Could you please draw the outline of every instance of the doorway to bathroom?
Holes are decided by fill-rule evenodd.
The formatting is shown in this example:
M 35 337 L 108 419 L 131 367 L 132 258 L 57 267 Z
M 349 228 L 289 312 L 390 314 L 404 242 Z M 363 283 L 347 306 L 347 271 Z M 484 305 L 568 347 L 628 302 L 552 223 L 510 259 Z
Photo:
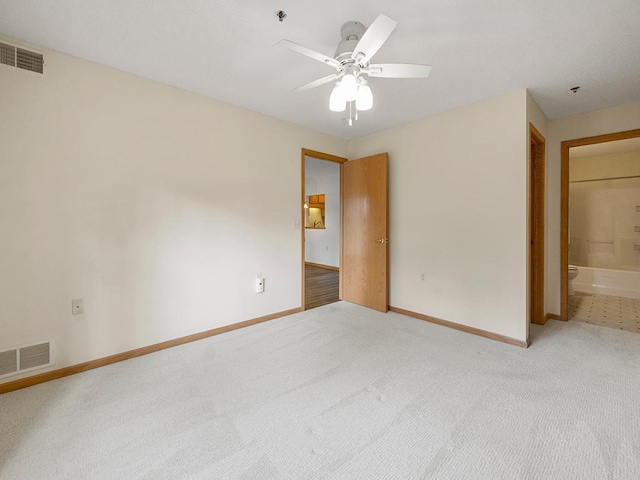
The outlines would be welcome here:
M 640 333 L 640 129 L 562 142 L 561 203 L 562 222 L 561 229 L 561 312 L 563 320 L 573 320 Z

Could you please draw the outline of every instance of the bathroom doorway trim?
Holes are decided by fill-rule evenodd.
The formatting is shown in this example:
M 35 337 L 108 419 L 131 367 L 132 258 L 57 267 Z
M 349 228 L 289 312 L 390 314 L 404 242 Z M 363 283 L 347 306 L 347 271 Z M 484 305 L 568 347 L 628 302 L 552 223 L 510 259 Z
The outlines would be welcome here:
M 560 267 L 561 281 L 560 287 L 561 301 L 561 309 L 560 320 L 568 321 L 568 291 L 569 241 L 568 221 L 569 211 L 569 178 L 570 166 L 569 162 L 570 156 L 569 152 L 571 147 L 575 147 L 596 144 L 640 137 L 640 129 L 634 129 L 625 131 L 564 141 L 561 144 L 561 237 L 560 241 L 561 261 Z

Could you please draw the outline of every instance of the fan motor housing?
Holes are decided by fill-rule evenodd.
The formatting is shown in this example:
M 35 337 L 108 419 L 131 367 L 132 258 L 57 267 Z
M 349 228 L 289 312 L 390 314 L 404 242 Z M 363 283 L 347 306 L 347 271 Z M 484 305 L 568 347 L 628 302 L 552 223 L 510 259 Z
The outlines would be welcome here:
M 350 21 L 343 24 L 341 28 L 341 34 L 342 40 L 338 45 L 334 57 L 336 60 L 341 61 L 347 57 L 350 57 L 355 47 L 362 36 L 368 28 L 360 22 L 356 21 Z

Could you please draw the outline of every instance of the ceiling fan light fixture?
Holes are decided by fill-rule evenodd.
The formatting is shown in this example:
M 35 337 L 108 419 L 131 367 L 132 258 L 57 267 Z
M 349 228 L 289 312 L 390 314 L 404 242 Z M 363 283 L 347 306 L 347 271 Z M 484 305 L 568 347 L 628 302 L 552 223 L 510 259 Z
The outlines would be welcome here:
M 340 88 L 342 89 L 344 97 L 346 101 L 354 101 L 357 95 L 358 85 L 356 76 L 356 72 L 352 68 L 348 68 L 345 73 L 340 83 Z
M 373 105 L 373 99 L 372 92 L 366 81 L 363 80 L 361 85 L 359 86 L 356 98 L 356 109 L 360 111 L 366 111 L 371 109 Z
M 278 44 L 334 68 L 336 72 L 302 86 L 296 91 L 303 91 L 340 80 L 334 87 L 329 100 L 330 110 L 337 112 L 345 111 L 348 107 L 349 116 L 346 120 L 348 125 L 352 125 L 357 120 L 358 112 L 373 109 L 373 97 L 372 92 L 364 77 L 405 78 L 427 78 L 431 70 L 430 65 L 389 63 L 381 64 L 370 64 L 371 60 L 395 29 L 397 22 L 381 13 L 368 28 L 358 21 L 347 21 L 341 28 L 341 40 L 333 58 L 283 38 Z
M 345 110 L 346 106 L 346 101 L 343 90 L 340 83 L 337 83 L 334 87 L 330 96 L 329 103 L 329 107 L 331 111 L 337 112 L 341 112 Z

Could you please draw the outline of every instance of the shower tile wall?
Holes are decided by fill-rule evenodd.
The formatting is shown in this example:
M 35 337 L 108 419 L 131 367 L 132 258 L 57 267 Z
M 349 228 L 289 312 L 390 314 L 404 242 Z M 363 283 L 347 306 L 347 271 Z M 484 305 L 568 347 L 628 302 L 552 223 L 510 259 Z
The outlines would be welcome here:
M 640 251 L 633 247 L 640 244 L 640 232 L 635 231 L 640 224 L 640 213 L 636 207 L 640 205 L 640 179 L 628 179 L 626 180 L 602 180 L 570 183 L 570 263 L 589 267 L 640 271 Z

